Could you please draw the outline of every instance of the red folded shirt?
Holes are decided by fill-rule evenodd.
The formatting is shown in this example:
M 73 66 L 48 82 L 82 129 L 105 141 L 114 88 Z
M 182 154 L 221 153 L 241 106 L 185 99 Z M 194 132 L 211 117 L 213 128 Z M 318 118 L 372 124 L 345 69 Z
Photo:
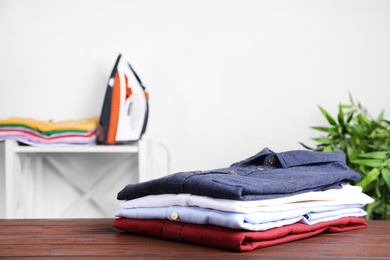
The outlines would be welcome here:
M 339 219 L 320 223 L 312 225 L 308 225 L 300 223 L 296 223 L 264 231 L 250 231 L 238 230 L 212 225 L 204 225 L 185 223 L 166 220 L 117 218 L 114 222 L 114 227 L 127 232 L 152 235 L 153 236 L 185 241 L 209 246 L 219 248 L 240 251 L 250 251 L 256 249 L 280 244 L 314 236 L 321 233 L 334 233 L 366 228 L 367 224 L 364 218 L 360 217 L 345 217 Z

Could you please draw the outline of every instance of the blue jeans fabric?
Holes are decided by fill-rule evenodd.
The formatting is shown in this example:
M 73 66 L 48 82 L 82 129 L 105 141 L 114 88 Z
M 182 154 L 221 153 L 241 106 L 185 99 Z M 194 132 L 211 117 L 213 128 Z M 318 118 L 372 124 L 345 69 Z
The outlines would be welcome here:
M 339 151 L 326 153 L 300 150 L 275 153 L 267 148 L 265 148 L 257 154 L 249 158 L 233 164 L 230 167 L 204 171 L 195 171 L 174 173 L 160 178 L 141 183 L 127 185 L 124 189 L 118 192 L 117 200 L 130 200 L 148 195 L 169 194 L 187 193 L 218 198 L 248 201 L 283 197 L 311 191 L 319 191 L 334 188 L 341 188 L 341 184 L 351 181 L 360 181 L 360 175 L 346 165 L 344 152 Z

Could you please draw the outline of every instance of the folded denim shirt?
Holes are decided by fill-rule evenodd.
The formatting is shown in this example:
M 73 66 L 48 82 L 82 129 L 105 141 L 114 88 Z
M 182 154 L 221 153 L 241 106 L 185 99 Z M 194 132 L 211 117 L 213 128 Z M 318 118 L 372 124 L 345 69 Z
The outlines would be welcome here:
M 149 195 L 186 193 L 217 198 L 247 201 L 277 198 L 313 191 L 321 191 L 338 188 L 350 181 L 360 181 L 360 175 L 346 165 L 344 152 L 338 151 L 325 153 L 303 150 L 299 150 L 276 153 L 265 147 L 262 151 L 251 157 L 233 164 L 230 167 L 204 171 L 194 171 L 174 173 L 160 178 L 140 183 L 128 185 L 118 193 L 117 200 L 129 200 Z

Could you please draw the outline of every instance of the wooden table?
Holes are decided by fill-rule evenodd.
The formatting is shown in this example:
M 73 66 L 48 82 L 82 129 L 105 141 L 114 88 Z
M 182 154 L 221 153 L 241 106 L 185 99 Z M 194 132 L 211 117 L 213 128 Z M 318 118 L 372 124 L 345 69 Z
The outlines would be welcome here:
M 233 252 L 192 244 L 139 235 L 126 234 L 112 227 L 113 219 L 76 219 L 18 220 L 6 219 L 0 221 L 0 259 L 19 259 L 27 257 L 38 257 L 35 259 L 63 259 L 67 258 L 98 259 L 134 259 L 138 258 L 173 259 L 234 259 L 238 258 L 251 259 L 256 259 L 260 257 L 275 258 L 288 258 L 309 259 L 320 258 L 327 259 L 331 258 L 368 259 L 390 259 L 390 221 L 368 221 L 369 228 L 341 233 L 323 234 L 306 239 L 248 252 Z

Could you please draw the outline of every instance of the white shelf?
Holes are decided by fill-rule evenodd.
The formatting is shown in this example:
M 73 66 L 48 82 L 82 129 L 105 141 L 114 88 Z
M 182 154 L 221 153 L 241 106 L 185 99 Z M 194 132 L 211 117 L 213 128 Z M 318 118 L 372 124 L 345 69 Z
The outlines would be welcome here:
M 27 171 L 36 173 L 35 182 L 33 186 L 37 187 L 33 193 L 39 194 L 42 186 L 42 160 L 41 156 L 35 156 L 31 157 L 30 154 L 40 154 L 63 153 L 67 154 L 74 153 L 76 154 L 81 153 L 85 154 L 90 153 L 94 154 L 113 153 L 137 154 L 138 158 L 138 182 L 140 182 L 148 180 L 147 167 L 148 160 L 150 160 L 150 156 L 148 153 L 148 141 L 141 140 L 130 145 L 69 145 L 47 146 L 33 146 L 21 145 L 14 140 L 5 140 L 5 218 L 17 218 L 34 217 L 34 215 L 26 214 L 26 208 L 22 205 L 26 205 L 26 197 L 20 193 L 24 191 L 19 188 L 26 178 L 30 178 L 29 174 L 25 174 L 23 168 L 27 167 Z M 66 179 L 68 183 L 72 183 L 75 188 L 83 192 L 80 201 L 82 202 L 93 198 L 92 194 L 95 192 L 98 183 L 90 189 L 81 187 L 79 183 L 75 183 L 71 178 L 67 176 L 68 171 L 66 168 L 62 169 L 58 168 L 62 178 Z M 108 173 L 105 178 L 101 179 L 100 182 L 105 182 L 110 176 Z M 28 205 L 33 209 L 37 205 Z M 21 166 L 28 162 L 26 167 Z M 31 165 L 31 160 L 35 161 Z
M 139 153 L 138 141 L 137 143 L 126 145 L 73 145 L 51 146 L 34 146 L 14 145 L 13 151 L 16 153 Z

